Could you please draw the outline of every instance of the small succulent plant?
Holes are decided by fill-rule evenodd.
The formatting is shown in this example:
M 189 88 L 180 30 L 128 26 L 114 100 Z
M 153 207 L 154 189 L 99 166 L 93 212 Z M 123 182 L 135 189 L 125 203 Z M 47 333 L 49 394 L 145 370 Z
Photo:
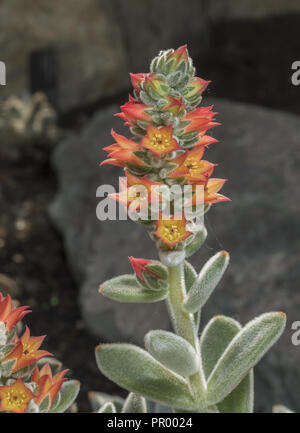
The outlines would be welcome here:
M 39 348 L 46 336 L 31 336 L 28 326 L 20 338 L 17 331 L 21 321 L 30 311 L 27 306 L 15 307 L 10 295 L 4 297 L 0 292 L 0 411 L 16 413 L 59 413 L 64 412 L 71 406 L 79 391 L 79 381 L 66 380 L 65 375 L 68 370 L 61 370 L 62 364 L 58 361 L 49 357 L 53 354 Z
M 47 99 L 46 95 L 41 92 L 38 92 L 27 98 L 19 98 L 15 96 L 10 97 L 1 103 L 0 108 L 0 127 L 2 138 L 6 145 L 13 143 L 23 144 L 31 142 L 52 143 L 57 139 L 58 133 L 57 121 L 56 114 L 54 110 Z

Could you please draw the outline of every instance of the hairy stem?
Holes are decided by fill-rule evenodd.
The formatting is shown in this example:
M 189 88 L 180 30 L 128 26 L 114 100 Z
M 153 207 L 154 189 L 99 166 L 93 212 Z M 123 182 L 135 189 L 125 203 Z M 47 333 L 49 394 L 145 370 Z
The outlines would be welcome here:
M 169 267 L 169 295 L 167 301 L 168 308 L 175 332 L 179 335 L 187 340 L 196 350 L 200 359 L 200 367 L 198 372 L 188 378 L 192 391 L 196 398 L 199 405 L 199 409 L 206 407 L 205 400 L 206 385 L 202 367 L 199 342 L 197 333 L 198 326 L 195 322 L 194 315 L 183 311 L 182 306 L 186 293 L 184 275 L 184 264 L 173 267 Z

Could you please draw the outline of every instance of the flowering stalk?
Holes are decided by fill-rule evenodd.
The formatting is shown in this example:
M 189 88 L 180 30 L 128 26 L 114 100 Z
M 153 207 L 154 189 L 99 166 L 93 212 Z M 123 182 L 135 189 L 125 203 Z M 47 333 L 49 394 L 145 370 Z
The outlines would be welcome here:
M 112 131 L 113 144 L 105 148 L 108 158 L 101 164 L 111 164 L 124 168 L 125 176 L 121 182 L 121 191 L 110 196 L 123 204 L 136 222 L 145 226 L 151 238 L 156 244 L 160 261 L 129 257 L 134 273 L 120 276 L 102 283 L 99 290 L 102 295 L 120 302 L 155 302 L 166 300 L 175 333 L 159 330 L 149 331 L 145 337 L 145 350 L 130 344 L 104 344 L 96 347 L 96 359 L 102 373 L 131 392 L 123 409 L 135 411 L 134 407 L 144 407 L 142 397 L 170 407 L 175 411 L 218 412 L 253 412 L 253 368 L 266 352 L 277 340 L 283 331 L 286 319 L 284 313 L 272 312 L 261 315 L 242 327 L 237 321 L 225 316 L 215 316 L 204 328 L 199 339 L 198 335 L 202 308 L 220 281 L 229 263 L 229 254 L 225 251 L 218 252 L 204 265 L 199 274 L 186 259 L 197 251 L 205 241 L 207 233 L 204 224 L 204 215 L 213 204 L 230 200 L 219 192 L 226 180 L 212 177 L 216 165 L 204 158 L 206 148 L 217 141 L 206 132 L 218 124 L 212 107 L 197 107 L 209 82 L 197 77 L 186 46 L 163 51 L 152 60 L 149 73 L 130 74 L 134 92 L 118 114 L 130 128 L 131 138 L 127 138 Z M 105 399 L 99 412 L 117 412 L 116 402 Z M 136 406 L 127 402 L 140 401 Z M 190 196 L 184 195 L 187 189 Z
M 68 370 L 60 371 L 61 363 L 51 358 L 52 354 L 39 348 L 46 336 L 32 337 L 28 326 L 20 338 L 17 333 L 17 326 L 22 318 L 30 312 L 27 306 L 15 307 L 9 295 L 4 298 L 0 291 L 0 411 L 17 413 L 32 412 L 37 413 L 41 412 L 46 413 L 65 412 L 74 401 L 79 391 L 79 381 L 69 380 L 64 377 Z

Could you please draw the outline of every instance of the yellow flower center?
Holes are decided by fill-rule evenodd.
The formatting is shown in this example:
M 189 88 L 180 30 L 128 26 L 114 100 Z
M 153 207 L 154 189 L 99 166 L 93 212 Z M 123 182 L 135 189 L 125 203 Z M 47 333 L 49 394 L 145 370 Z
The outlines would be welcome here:
M 138 187 L 134 186 L 133 186 L 129 188 L 128 193 L 128 199 L 131 200 L 137 200 L 143 202 L 147 200 L 148 198 L 148 192 L 145 191 L 141 192 L 141 191 Z
M 174 242 L 181 239 L 181 238 L 185 236 L 186 232 L 186 229 L 184 223 L 183 225 L 181 221 L 176 222 L 172 221 L 166 221 L 162 230 L 162 237 L 168 241 L 170 242 Z
M 16 390 L 12 390 L 14 391 L 8 391 L 6 396 L 7 402 L 7 404 L 11 407 L 15 408 L 19 408 L 23 406 L 24 404 L 28 402 L 28 398 L 24 392 L 22 391 Z
M 201 170 L 202 166 L 201 161 L 196 160 L 194 157 L 188 157 L 184 164 L 189 170 L 190 175 L 194 175 L 197 174 L 198 171 Z
M 151 146 L 156 150 L 159 152 L 166 150 L 171 147 L 172 149 L 172 143 L 171 143 L 169 138 L 164 134 L 159 133 L 155 133 L 151 140 Z

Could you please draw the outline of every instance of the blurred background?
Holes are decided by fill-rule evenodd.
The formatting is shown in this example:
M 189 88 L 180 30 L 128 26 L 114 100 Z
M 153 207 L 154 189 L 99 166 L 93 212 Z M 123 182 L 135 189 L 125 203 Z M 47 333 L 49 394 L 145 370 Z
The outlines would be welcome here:
M 291 344 L 291 324 L 300 318 L 299 221 L 300 185 L 300 88 L 292 84 L 292 63 L 300 60 L 300 3 L 296 0 L 163 0 L 51 0 L 1 0 L 0 60 L 6 64 L 6 85 L 0 85 L 0 290 L 32 308 L 33 312 L 26 320 L 35 335 L 48 334 L 44 345 L 71 370 L 71 375 L 83 383 L 77 404 L 80 412 L 90 411 L 87 393 L 92 390 L 125 394 L 98 372 L 94 358 L 94 348 L 101 340 L 140 342 L 147 328 L 169 326 L 163 304 L 148 307 L 117 305 L 100 297 L 96 288 L 105 279 L 130 270 L 126 259 L 128 255 L 155 258 L 156 252 L 143 230 L 132 222 L 101 222 L 96 219 L 96 187 L 102 184 L 117 184 L 118 168 L 97 166 L 105 155 L 101 148 L 111 144 L 110 128 L 125 132 L 121 121 L 113 116 L 131 92 L 129 72 L 147 72 L 152 58 L 162 49 L 175 48 L 186 43 L 200 77 L 213 81 L 204 95 L 202 105 L 214 104 L 222 124 L 212 134 L 221 141 L 209 150 L 208 159 L 219 164 L 215 175 L 229 179 L 223 191 L 233 202 L 215 206 L 206 217 L 209 236 L 205 246 L 192 262 L 198 269 L 217 249 L 227 249 L 233 260 L 226 276 L 207 307 L 204 322 L 215 314 L 229 314 L 244 323 L 263 311 L 282 310 L 288 314 L 288 326 L 284 335 L 256 370 L 256 412 L 270 412 L 273 403 L 283 403 L 300 412 L 300 348 Z

